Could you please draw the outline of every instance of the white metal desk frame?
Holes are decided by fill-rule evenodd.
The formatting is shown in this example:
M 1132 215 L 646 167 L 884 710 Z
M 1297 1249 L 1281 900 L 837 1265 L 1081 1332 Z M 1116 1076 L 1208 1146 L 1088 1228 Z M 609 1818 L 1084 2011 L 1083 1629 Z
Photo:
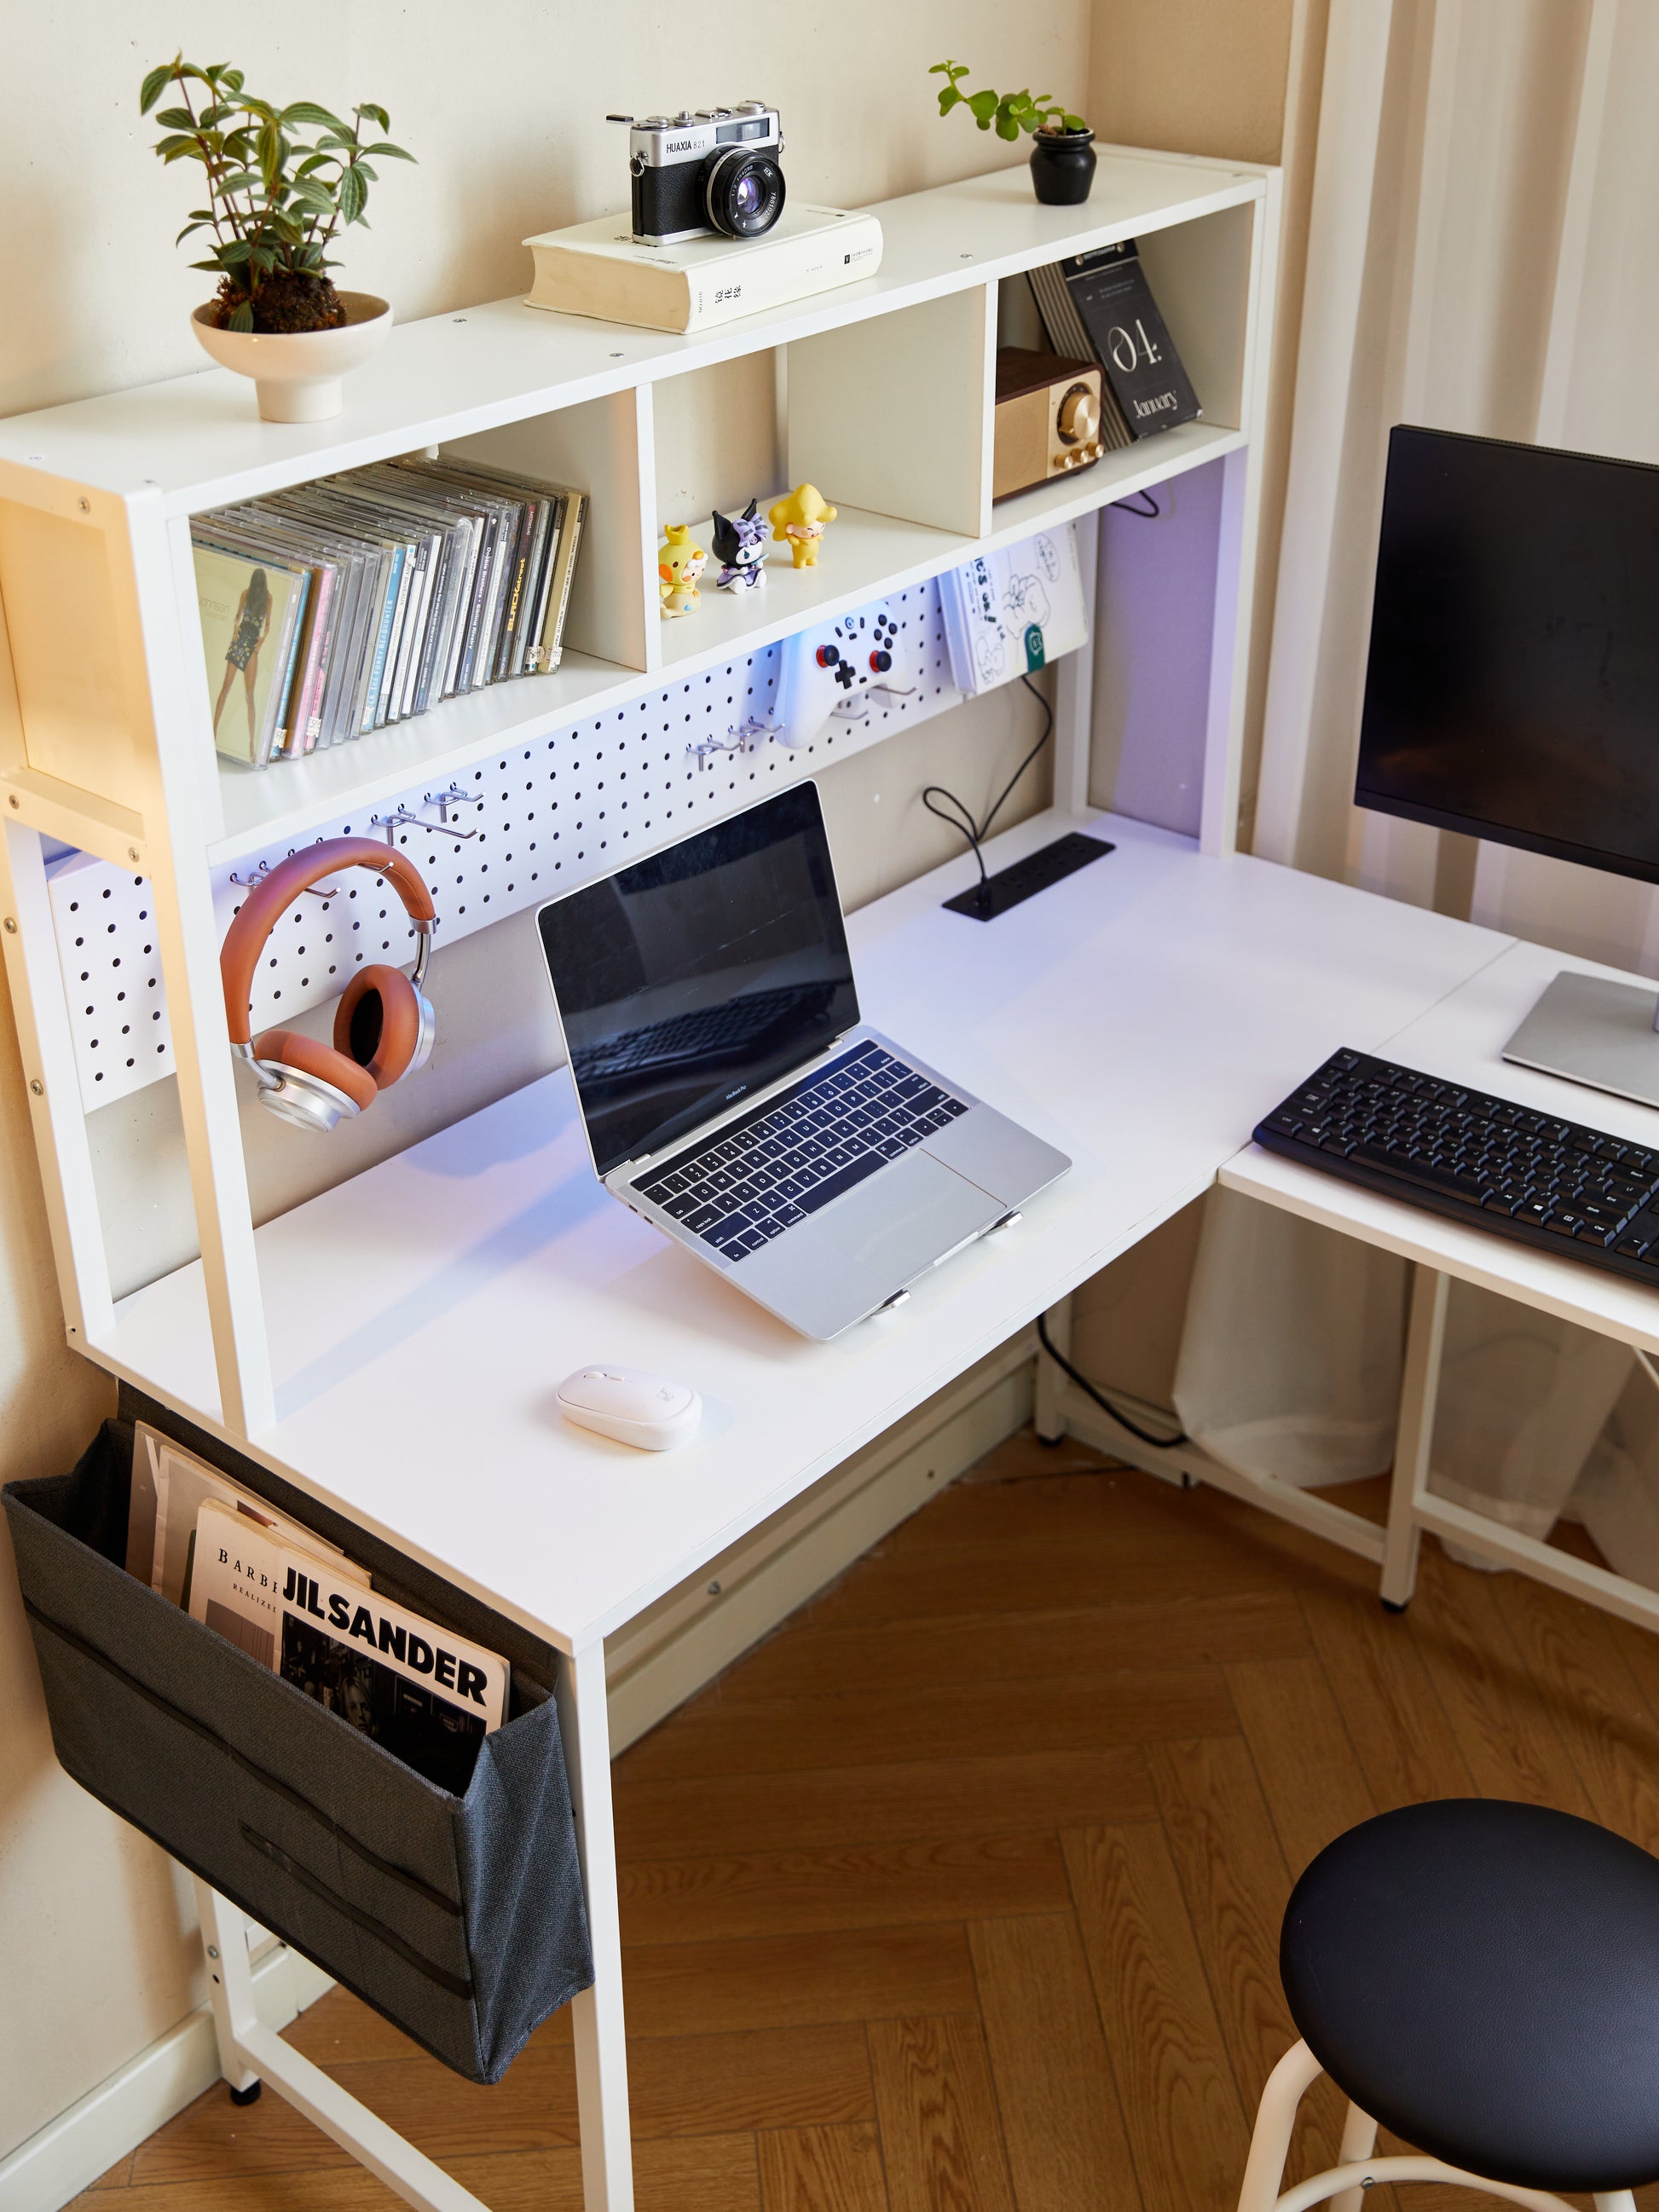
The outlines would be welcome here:
M 1019 1236 L 960 1258 L 919 1290 L 907 1315 L 854 1343 L 792 1356 L 804 1396 L 781 1370 L 792 1355 L 750 1321 L 692 1310 L 699 1271 L 619 1208 L 588 1207 L 550 1251 L 551 1231 L 480 1292 L 478 1328 L 532 1312 L 536 1331 L 558 1333 L 639 1266 L 681 1265 L 690 1279 L 642 1284 L 605 1310 L 631 1315 L 645 1364 L 702 1361 L 710 1403 L 750 1395 L 738 1437 L 775 1498 L 777 1462 L 787 1464 L 789 1497 L 977 1355 L 1004 1340 L 1206 1188 L 1234 1151 L 1237 1130 L 1346 1035 L 1370 1046 L 1478 968 L 1506 939 L 1239 856 L 1201 856 L 1187 839 L 1091 817 L 1119 845 L 1113 859 L 1058 887 L 1000 934 L 965 931 L 937 902 L 972 877 L 964 859 L 851 917 L 861 990 L 926 1052 L 930 1005 L 938 1044 L 970 1052 L 974 1004 L 1019 988 L 1014 1028 L 992 1012 L 1003 1096 L 1032 1036 L 1052 1035 L 1087 977 L 1106 978 L 1116 1018 L 1086 1026 L 1063 1081 L 1073 1174 L 1032 1206 Z M 574 1559 L 554 1577 L 565 1596 L 551 1611 L 595 1623 L 577 1640 L 563 1689 L 599 1982 L 575 2014 L 584 2172 L 626 2157 L 617 1881 L 611 1851 L 602 1636 L 683 1576 L 687 1542 L 701 1542 L 722 1476 L 714 1465 L 667 1490 L 555 1442 L 553 1450 L 588 1489 L 602 1476 L 601 1536 L 624 1527 L 627 1553 Z M 273 1311 L 284 1316 L 283 1374 L 305 1367 L 332 1314 L 307 1312 L 295 1286 L 313 1278 L 315 1253 L 362 1247 L 364 1219 L 422 1220 L 447 1267 L 536 1210 L 573 1167 L 574 1111 L 562 1070 L 473 1117 L 465 1156 L 506 1164 L 444 1191 L 447 1131 L 262 1230 Z M 262 2074 L 357 2154 L 373 2160 L 402 2154 L 279 2039 L 251 2033 L 235 1917 L 210 1903 L 228 2077 L 238 2086 Z M 111 1358 L 175 1406 L 192 1407 L 211 1372 L 197 1266 L 129 1299 Z M 549 1460 L 545 1428 L 524 1425 L 537 1385 L 516 1372 L 516 1337 L 466 1393 L 516 1391 L 523 1409 L 503 1408 L 499 1426 L 514 1560 L 556 1540 L 569 1485 L 534 1519 L 522 1476 Z M 350 1297 L 374 1315 L 406 1294 L 402 1249 L 359 1252 Z M 432 1353 L 417 1334 L 375 1370 L 382 1401 L 413 1399 Z M 349 1433 L 356 1358 L 310 1406 L 307 1435 Z M 514 1587 L 489 1530 L 474 1527 L 470 1571 L 481 1591 Z M 394 2181 L 416 2204 L 466 2205 L 412 2156 Z M 993 866 L 1037 848 L 1069 818 L 1045 813 L 999 839 Z M 393 1499 L 426 1559 L 449 1557 L 398 1473 Z M 388 1493 L 371 1482 L 347 1502 L 384 1531 Z M 1056 926 L 1070 937 L 1068 957 L 1033 975 L 1031 957 Z M 675 1524 L 661 1539 L 634 1524 L 647 1495 Z M 342 1498 L 333 1459 L 313 1467 L 322 1495 Z M 830 1406 L 842 1382 L 862 1395 L 856 1412 Z M 871 1419 L 867 1372 L 889 1410 Z M 798 1482 L 793 1458 L 822 1454 Z M 545 1591 L 546 1575 L 527 1572 L 523 1587 Z M 1146 1073 L 1176 1062 L 1162 1087 Z
M 1432 1532 L 1499 1566 L 1513 1569 L 1650 1630 L 1659 1629 L 1659 1593 L 1431 1492 L 1429 1484 L 1450 1285 L 1459 1279 L 1628 1344 L 1647 1380 L 1659 1389 L 1659 1299 L 1651 1289 L 1571 1258 L 1506 1242 L 1492 1233 L 1342 1182 L 1250 1146 L 1220 1169 L 1220 1186 L 1400 1255 L 1410 1267 L 1404 1360 L 1386 1527 L 1285 1483 L 1249 1477 L 1190 1442 L 1158 1451 L 1114 1425 L 1051 1363 L 1040 1364 L 1036 1413 L 1039 1434 L 1052 1439 L 1069 1432 L 1163 1478 L 1206 1482 L 1377 1564 L 1383 1604 L 1401 1610 L 1413 1596 L 1422 1535 Z M 1551 977 L 1563 967 L 1637 983 L 1644 980 L 1527 943 L 1513 943 L 1378 1052 L 1424 1072 L 1602 1129 L 1626 1141 L 1659 1144 L 1659 1111 L 1502 1061 L 1501 1045 Z M 1063 1352 L 1069 1346 L 1069 1302 L 1048 1316 L 1049 1331 Z M 1151 1424 L 1168 1417 L 1154 1407 L 1140 1407 Z
M 210 750 L 188 528 L 191 512 L 422 444 L 533 422 L 555 449 L 547 473 L 574 473 L 559 439 L 580 439 L 615 536 L 594 538 L 586 566 L 612 595 L 592 617 L 599 641 L 550 680 L 574 718 L 952 565 L 986 538 L 1024 536 L 1214 458 L 1223 469 L 1202 796 L 1203 849 L 1231 850 L 1238 793 L 1244 639 L 1249 634 L 1267 339 L 1276 270 L 1279 173 L 1243 165 L 1104 149 L 1091 210 L 1033 211 L 1018 173 L 884 205 L 889 257 L 879 277 L 773 316 L 686 340 L 531 315 L 507 301 L 404 331 L 354 382 L 343 432 L 255 426 L 246 392 L 217 374 L 0 422 L 0 568 L 10 634 L 0 627 L 0 878 L 3 938 L 70 1344 L 120 1371 L 112 1298 L 44 875 L 40 839 L 53 836 L 149 878 L 171 1018 L 223 1431 L 256 1445 L 276 1415 L 231 1058 L 226 1048 L 208 866 L 231 848 L 257 856 L 246 787 L 225 783 Z M 997 282 L 1057 254 L 1190 222 L 1197 244 L 1179 274 L 1189 366 L 1210 362 L 1239 419 L 1193 426 L 989 511 L 991 417 Z M 790 615 L 712 607 L 693 640 L 666 642 L 653 614 L 651 396 L 653 380 L 773 345 L 800 353 L 789 427 L 815 430 L 823 478 L 847 502 L 826 569 Z M 633 2196 L 602 1639 L 568 1651 L 559 1690 L 597 1980 L 573 2006 L 584 2191 L 588 2212 L 628 2212 Z M 264 2078 L 411 2203 L 432 2212 L 483 2212 L 476 2199 L 257 2021 L 240 1917 L 204 1886 L 199 1894 L 223 2071 L 236 2089 Z M 435 780 L 516 738 L 511 686 L 472 714 L 423 717 L 395 760 L 370 747 L 328 757 L 316 790 L 286 767 L 260 782 L 258 817 L 273 850 L 424 771 Z M 935 386 L 945 361 L 944 391 L 915 450 L 877 456 L 915 532 L 902 568 L 878 574 L 858 568 L 857 504 L 885 512 L 856 410 L 860 380 L 890 393 Z M 1060 809 L 1082 807 L 1087 788 L 1091 684 L 1085 655 L 1060 671 L 1054 792 Z M 107 649 L 79 693 L 60 683 L 64 605 L 97 606 Z M 204 428 L 192 392 L 236 392 Z M 521 732 L 558 726 L 559 711 L 541 708 Z

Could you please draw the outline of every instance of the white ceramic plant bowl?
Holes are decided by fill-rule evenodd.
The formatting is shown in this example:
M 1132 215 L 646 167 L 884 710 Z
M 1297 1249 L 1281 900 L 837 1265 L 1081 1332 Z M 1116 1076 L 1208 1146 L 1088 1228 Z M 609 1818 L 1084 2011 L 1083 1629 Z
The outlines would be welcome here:
M 348 323 L 335 329 L 299 333 L 246 333 L 221 329 L 210 321 L 208 305 L 193 311 L 191 324 L 202 348 L 220 365 L 254 380 L 260 419 L 281 422 L 315 422 L 339 414 L 343 404 L 342 379 L 380 348 L 393 325 L 390 304 L 374 295 L 343 290 L 338 295 L 347 311 Z

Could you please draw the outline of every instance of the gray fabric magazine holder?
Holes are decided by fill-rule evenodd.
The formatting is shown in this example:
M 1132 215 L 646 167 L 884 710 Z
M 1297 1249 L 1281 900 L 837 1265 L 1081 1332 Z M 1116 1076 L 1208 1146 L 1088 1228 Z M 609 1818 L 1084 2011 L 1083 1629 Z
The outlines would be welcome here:
M 118 1419 L 106 1423 L 71 1474 L 8 1485 L 3 1494 L 58 1760 L 79 1784 L 462 2075 L 496 2081 L 538 2024 L 593 1980 L 570 1799 L 554 1691 L 557 1655 L 528 1632 L 171 1413 L 124 1388 Z M 125 1571 L 134 1419 L 144 1419 L 343 1549 L 372 1572 L 375 1589 L 505 1655 L 513 1668 L 509 1718 L 483 1741 L 465 1795 L 453 1796 Z

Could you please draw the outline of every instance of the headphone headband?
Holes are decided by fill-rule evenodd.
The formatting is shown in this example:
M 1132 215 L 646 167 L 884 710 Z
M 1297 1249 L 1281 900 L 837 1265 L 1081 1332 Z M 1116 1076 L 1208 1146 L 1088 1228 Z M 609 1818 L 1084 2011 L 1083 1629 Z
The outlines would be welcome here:
M 229 1041 L 238 1048 L 252 1042 L 251 994 L 259 957 L 282 914 L 308 888 L 343 867 L 359 865 L 375 872 L 394 889 L 422 939 L 416 970 L 417 983 L 425 968 L 436 917 L 430 892 L 413 863 L 397 849 L 365 836 L 348 836 L 326 841 L 294 854 L 270 871 L 250 892 L 226 933 L 221 959 Z

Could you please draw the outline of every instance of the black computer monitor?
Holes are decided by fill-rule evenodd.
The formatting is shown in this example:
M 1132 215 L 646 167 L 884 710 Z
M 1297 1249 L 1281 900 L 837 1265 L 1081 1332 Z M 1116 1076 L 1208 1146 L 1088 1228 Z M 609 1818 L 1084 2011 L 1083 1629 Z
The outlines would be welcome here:
M 1659 467 L 1399 425 L 1390 436 L 1355 798 L 1363 805 L 1659 884 Z
M 1659 884 L 1659 467 L 1401 425 L 1390 435 L 1355 795 L 1365 807 Z M 1614 994 L 1630 988 L 1559 977 L 1511 1042 L 1506 1056 L 1659 1104 L 1659 1057 L 1651 991 L 1613 1019 Z

